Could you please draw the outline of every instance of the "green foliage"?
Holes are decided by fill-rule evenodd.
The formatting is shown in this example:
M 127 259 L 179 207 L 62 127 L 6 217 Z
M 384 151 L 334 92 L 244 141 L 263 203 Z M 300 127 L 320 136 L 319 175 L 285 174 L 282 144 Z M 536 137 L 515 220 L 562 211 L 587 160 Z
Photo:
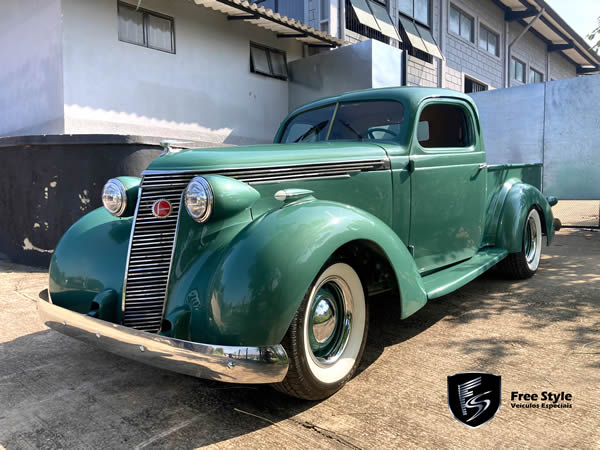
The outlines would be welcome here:
M 598 19 L 598 26 L 586 37 L 592 42 L 597 38 L 595 37 L 600 36 L 600 16 Z M 592 45 L 591 49 L 596 51 L 600 50 L 600 39 Z

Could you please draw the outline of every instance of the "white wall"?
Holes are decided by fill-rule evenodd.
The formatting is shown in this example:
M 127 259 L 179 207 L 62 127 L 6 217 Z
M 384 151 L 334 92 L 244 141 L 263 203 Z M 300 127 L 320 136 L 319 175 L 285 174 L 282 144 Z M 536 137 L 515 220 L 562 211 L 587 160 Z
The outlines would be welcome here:
M 288 82 L 251 73 L 249 66 L 249 41 L 287 50 L 288 61 L 302 56 L 302 45 L 294 39 L 277 39 L 275 33 L 238 21 L 228 21 L 225 15 L 184 0 L 161 1 L 157 0 L 143 0 L 144 8 L 175 17 L 176 54 L 170 54 L 118 41 L 117 0 L 63 0 L 63 38 L 65 125 L 65 133 L 103 133 L 134 134 L 237 144 L 269 141 L 288 111 Z
M 0 70 L 0 135 L 51 134 L 63 132 L 62 113 L 63 109 L 62 56 L 60 0 L 32 0 L 10 1 L 6 0 L 1 3 L 0 26 L 0 59 L 2 63 Z

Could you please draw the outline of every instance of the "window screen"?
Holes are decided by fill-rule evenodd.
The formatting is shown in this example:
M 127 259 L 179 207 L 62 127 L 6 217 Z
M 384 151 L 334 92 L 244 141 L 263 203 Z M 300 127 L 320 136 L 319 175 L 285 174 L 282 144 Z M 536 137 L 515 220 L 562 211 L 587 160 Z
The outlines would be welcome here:
M 446 148 L 463 148 L 472 146 L 471 127 L 463 108 L 455 105 L 443 104 L 433 104 L 426 107 L 421 114 L 419 121 L 419 142 L 422 147 L 439 149 Z
M 282 143 L 316 142 L 326 140 L 329 129 L 330 122 L 336 105 L 331 105 L 326 107 L 312 110 L 302 113 L 294 117 L 287 125 L 280 141 Z

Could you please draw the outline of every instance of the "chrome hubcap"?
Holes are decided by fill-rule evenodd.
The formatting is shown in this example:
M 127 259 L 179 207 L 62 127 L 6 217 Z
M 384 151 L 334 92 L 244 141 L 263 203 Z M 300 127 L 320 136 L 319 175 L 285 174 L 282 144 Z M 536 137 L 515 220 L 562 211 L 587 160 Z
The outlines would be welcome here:
M 352 307 L 350 290 L 344 280 L 336 276 L 332 276 L 322 281 L 314 290 L 309 305 L 310 310 L 308 318 L 308 333 L 311 357 L 315 363 L 322 367 L 334 364 L 341 356 L 346 348 L 350 335 L 352 320 Z
M 329 340 L 335 331 L 336 321 L 336 309 L 335 302 L 329 298 L 323 296 L 316 304 L 313 312 L 312 321 L 312 332 L 316 342 L 322 344 Z
M 537 248 L 538 232 L 536 223 L 534 217 L 530 216 L 527 222 L 525 236 L 525 253 L 526 259 L 528 264 L 532 264 L 536 257 L 537 252 Z

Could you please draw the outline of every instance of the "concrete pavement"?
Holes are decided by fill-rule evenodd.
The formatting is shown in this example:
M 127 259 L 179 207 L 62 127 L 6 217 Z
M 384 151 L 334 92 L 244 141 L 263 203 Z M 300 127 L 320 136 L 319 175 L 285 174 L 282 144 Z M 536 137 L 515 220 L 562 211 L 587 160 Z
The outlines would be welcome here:
M 229 385 L 205 381 L 152 368 L 92 348 L 46 328 L 38 322 L 35 305 L 38 292 L 47 286 L 47 272 L 0 262 L 0 448 L 192 448 L 211 444 L 218 448 L 251 447 L 324 448 L 439 447 L 600 447 L 600 240 L 600 232 L 560 231 L 555 246 L 546 248 L 539 273 L 530 281 L 510 282 L 490 272 L 457 292 L 432 302 L 406 321 L 398 321 L 399 307 L 383 297 L 373 301 L 367 349 L 359 373 L 342 391 L 323 402 L 304 402 L 283 396 L 268 387 Z M 452 418 L 447 405 L 446 376 L 473 369 L 502 375 L 502 406 L 493 421 L 473 431 Z M 573 394 L 572 409 L 543 410 L 511 408 L 510 392 L 565 392 Z

